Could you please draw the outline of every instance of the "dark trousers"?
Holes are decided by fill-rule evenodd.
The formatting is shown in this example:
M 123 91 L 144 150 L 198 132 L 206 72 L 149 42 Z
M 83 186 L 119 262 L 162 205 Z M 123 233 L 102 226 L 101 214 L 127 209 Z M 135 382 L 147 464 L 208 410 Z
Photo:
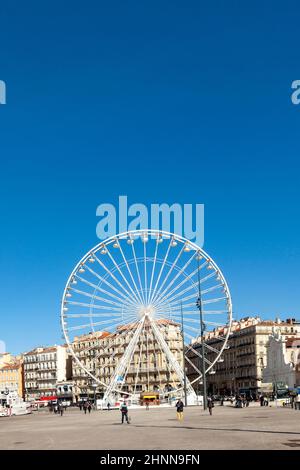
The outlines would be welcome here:
M 124 423 L 124 419 L 126 419 L 126 422 L 129 423 L 128 417 L 128 413 L 122 412 L 122 425 Z

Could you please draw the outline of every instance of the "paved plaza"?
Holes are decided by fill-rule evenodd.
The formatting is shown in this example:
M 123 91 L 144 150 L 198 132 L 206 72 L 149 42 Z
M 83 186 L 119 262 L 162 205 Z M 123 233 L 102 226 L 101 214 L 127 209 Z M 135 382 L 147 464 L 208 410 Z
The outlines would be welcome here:
M 177 422 L 175 408 L 136 409 L 130 411 L 131 424 L 120 424 L 120 412 L 116 410 L 104 411 L 93 411 L 90 415 L 86 415 L 78 409 L 69 409 L 62 418 L 46 411 L 36 412 L 30 415 L 6 418 L 0 418 L 0 449 L 94 449 L 98 450 L 103 449 L 145 449 L 149 450 L 172 449 L 300 449 L 300 411 L 282 408 L 271 408 L 254 406 L 242 409 L 216 406 L 213 410 L 213 417 L 199 408 L 193 407 L 185 409 L 183 422 Z

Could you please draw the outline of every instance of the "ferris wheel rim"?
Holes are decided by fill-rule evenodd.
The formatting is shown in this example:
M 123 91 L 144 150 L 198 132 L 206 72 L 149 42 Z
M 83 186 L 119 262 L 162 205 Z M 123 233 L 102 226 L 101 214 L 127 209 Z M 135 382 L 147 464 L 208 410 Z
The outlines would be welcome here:
M 202 255 L 213 267 L 220 277 L 226 290 L 228 320 L 226 325 L 226 332 L 224 335 L 223 344 L 213 363 L 206 368 L 205 375 L 209 372 L 218 361 L 222 355 L 227 343 L 231 328 L 232 320 L 232 303 L 230 291 L 225 277 L 222 271 L 217 264 L 208 254 L 204 249 L 188 239 L 178 234 L 161 230 L 146 228 L 148 229 L 142 229 L 130 230 L 111 236 L 97 244 L 92 248 L 78 261 L 68 278 L 63 292 L 61 304 L 61 314 L 60 316 L 62 329 L 68 348 L 76 362 L 95 382 L 107 389 L 108 385 L 90 372 L 82 363 L 76 355 L 68 334 L 64 317 L 64 305 L 67 291 L 71 281 L 74 277 L 80 266 L 84 265 L 89 258 L 95 253 L 99 251 L 102 247 L 110 244 L 114 241 L 134 236 L 139 236 L 143 234 L 166 237 L 167 239 L 171 238 L 184 244 L 188 244 L 191 248 Z M 124 391 L 120 392 L 120 389 L 116 388 L 112 391 L 128 396 L 128 397 L 133 396 L 133 393 L 126 392 Z M 164 396 L 182 391 L 183 387 L 180 387 L 175 390 L 172 390 L 168 392 L 163 392 Z M 191 381 L 191 385 L 200 380 L 201 380 L 202 374 L 201 374 Z

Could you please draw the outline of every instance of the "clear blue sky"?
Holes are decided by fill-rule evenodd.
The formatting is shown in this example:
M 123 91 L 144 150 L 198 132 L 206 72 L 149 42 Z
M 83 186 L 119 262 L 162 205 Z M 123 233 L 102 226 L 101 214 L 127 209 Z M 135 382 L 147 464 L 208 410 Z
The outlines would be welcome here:
M 116 202 L 119 194 L 128 194 L 129 202 L 158 203 L 205 203 L 205 248 L 221 267 L 230 285 L 236 317 L 255 314 L 268 318 L 278 315 L 300 317 L 299 293 L 300 231 L 299 203 L 300 107 L 291 104 L 291 82 L 300 78 L 299 41 L 299 2 L 291 1 L 287 4 L 274 1 L 158 1 L 84 1 L 61 2 L 53 1 L 6 2 L 0 8 L 0 78 L 7 83 L 7 105 L 0 106 L 1 206 L 0 258 L 1 266 L 0 338 L 6 342 L 8 350 L 15 353 L 34 347 L 62 341 L 59 323 L 59 304 L 67 276 L 80 257 L 96 243 L 96 206 L 103 202 Z

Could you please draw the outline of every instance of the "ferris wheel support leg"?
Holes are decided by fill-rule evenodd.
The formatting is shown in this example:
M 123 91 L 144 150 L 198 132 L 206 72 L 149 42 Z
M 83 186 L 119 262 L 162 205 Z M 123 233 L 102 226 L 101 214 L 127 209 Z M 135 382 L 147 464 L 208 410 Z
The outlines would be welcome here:
M 159 343 L 167 358 L 177 375 L 182 385 L 184 385 L 184 372 L 183 370 L 169 348 L 164 338 L 154 320 L 150 318 L 150 322 L 153 331 Z M 197 397 L 195 392 L 189 380 L 186 377 L 186 384 L 187 396 L 191 397 L 191 401 L 195 401 Z
M 112 394 L 112 392 L 116 391 L 118 387 L 117 386 L 119 382 L 119 377 L 122 376 L 125 371 L 130 363 L 133 355 L 136 348 L 137 343 L 143 327 L 144 326 L 145 318 L 143 318 L 139 323 L 137 328 L 125 352 L 116 368 L 114 375 L 104 395 L 103 400 L 104 403 L 110 402 Z

